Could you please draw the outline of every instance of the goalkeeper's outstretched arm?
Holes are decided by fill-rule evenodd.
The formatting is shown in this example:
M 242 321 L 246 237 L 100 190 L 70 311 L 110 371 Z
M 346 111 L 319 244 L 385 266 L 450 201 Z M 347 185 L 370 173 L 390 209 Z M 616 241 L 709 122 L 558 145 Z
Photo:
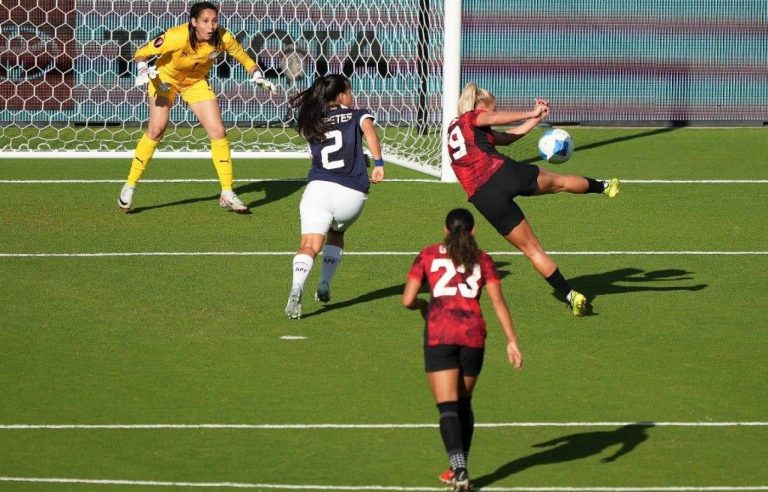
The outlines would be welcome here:
M 265 78 L 262 73 L 258 68 L 258 64 L 247 54 L 236 38 L 227 31 L 222 38 L 223 45 L 227 53 L 238 61 L 246 70 L 251 82 L 261 88 L 267 90 L 272 93 L 276 93 L 276 86 Z

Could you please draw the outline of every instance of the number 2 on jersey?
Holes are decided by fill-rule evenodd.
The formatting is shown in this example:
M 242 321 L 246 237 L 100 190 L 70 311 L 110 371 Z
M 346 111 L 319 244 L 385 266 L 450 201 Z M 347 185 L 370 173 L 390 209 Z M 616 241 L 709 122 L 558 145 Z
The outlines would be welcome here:
M 461 265 L 457 268 L 451 259 L 441 258 L 437 258 L 432 261 L 430 268 L 431 272 L 436 272 L 442 269 L 445 271 L 435 285 L 433 291 L 434 297 L 447 296 L 455 296 L 458 290 L 462 297 L 471 298 L 476 298 L 479 291 L 479 282 L 481 275 L 480 265 L 475 264 L 471 275 L 466 278 L 464 282 L 458 283 L 456 287 L 446 285 L 457 273 L 464 273 L 464 266 Z
M 456 125 L 451 132 L 448 137 L 448 146 L 453 150 L 452 157 L 455 161 L 467 155 L 467 149 L 464 137 L 458 125 Z
M 342 139 L 342 132 L 338 130 L 333 130 L 325 133 L 326 140 L 330 140 L 333 139 L 333 142 L 323 147 L 321 153 L 322 164 L 325 169 L 337 169 L 343 167 L 344 163 L 343 159 L 329 161 L 329 155 L 341 149 L 343 144 Z

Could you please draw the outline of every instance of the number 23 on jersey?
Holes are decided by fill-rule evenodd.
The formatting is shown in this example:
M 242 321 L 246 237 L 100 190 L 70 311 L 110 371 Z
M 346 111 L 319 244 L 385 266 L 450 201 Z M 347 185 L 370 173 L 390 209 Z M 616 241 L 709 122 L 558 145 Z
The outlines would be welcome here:
M 434 297 L 449 296 L 455 296 L 459 293 L 462 297 L 471 298 L 476 298 L 479 291 L 479 283 L 481 276 L 481 269 L 479 265 L 475 264 L 471 274 L 455 286 L 448 285 L 451 280 L 455 277 L 457 273 L 464 273 L 465 269 L 463 265 L 456 267 L 451 259 L 445 258 L 434 258 L 430 267 L 430 272 L 434 273 L 442 270 L 443 273 L 435 284 L 432 293 Z

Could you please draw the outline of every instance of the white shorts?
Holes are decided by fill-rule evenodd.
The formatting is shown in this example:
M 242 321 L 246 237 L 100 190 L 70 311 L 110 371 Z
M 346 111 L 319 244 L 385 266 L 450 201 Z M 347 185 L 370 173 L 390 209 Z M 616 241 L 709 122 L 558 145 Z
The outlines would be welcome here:
M 309 182 L 302 196 L 300 204 L 301 234 L 317 233 L 326 235 L 329 229 L 340 232 L 345 231 L 361 214 L 367 197 L 365 193 L 328 181 L 314 180 Z

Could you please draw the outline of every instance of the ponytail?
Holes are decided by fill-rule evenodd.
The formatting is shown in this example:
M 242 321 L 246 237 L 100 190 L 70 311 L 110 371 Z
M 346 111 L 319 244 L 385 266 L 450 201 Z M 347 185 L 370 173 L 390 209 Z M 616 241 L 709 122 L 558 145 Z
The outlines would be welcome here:
M 325 140 L 325 133 L 333 128 L 333 124 L 325 120 L 329 107 L 329 103 L 335 101 L 338 95 L 350 89 L 351 85 L 349 79 L 342 75 L 336 74 L 318 77 L 309 88 L 289 99 L 291 106 L 297 109 L 296 121 L 298 133 L 311 141 L 320 141 Z
M 485 89 L 479 88 L 475 82 L 468 82 L 462 90 L 458 104 L 458 115 L 460 116 L 465 113 L 472 111 L 476 108 L 477 104 L 483 104 L 487 106 L 491 106 L 495 103 L 496 99 L 494 95 Z
M 449 256 L 456 266 L 463 265 L 466 274 L 471 274 L 475 264 L 477 264 L 481 251 L 472 233 L 474 226 L 474 219 L 470 211 L 462 208 L 450 210 L 446 218 L 445 225 L 447 232 L 443 243 Z

